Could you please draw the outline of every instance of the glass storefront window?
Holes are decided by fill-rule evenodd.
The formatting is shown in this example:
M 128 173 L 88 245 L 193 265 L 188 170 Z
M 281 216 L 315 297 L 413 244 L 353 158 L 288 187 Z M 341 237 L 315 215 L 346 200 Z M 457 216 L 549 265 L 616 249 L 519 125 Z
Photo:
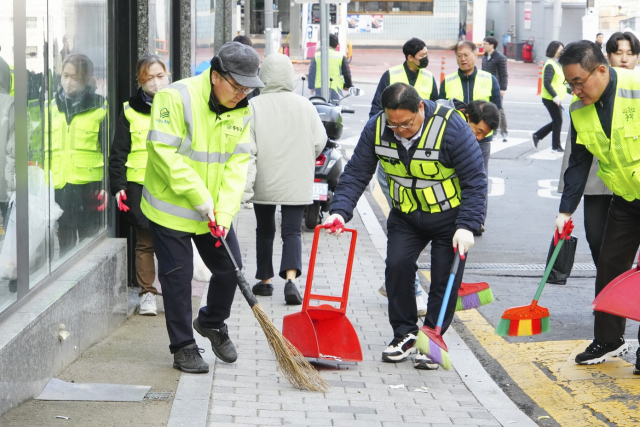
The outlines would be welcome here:
M 433 13 L 433 0 L 411 1 L 379 1 L 361 0 L 359 1 L 353 1 L 348 4 L 348 12 L 353 13 L 361 13 L 365 12 L 378 13 L 405 13 L 409 12 L 426 13 Z
M 149 53 L 153 53 L 161 57 L 168 67 L 171 74 L 174 74 L 174 67 L 170 60 L 170 56 L 172 48 L 171 43 L 171 0 L 148 0 L 149 24 Z
M 214 0 L 196 0 L 195 32 L 195 39 L 192 46 L 192 52 L 195 52 L 193 66 L 196 74 L 207 68 L 213 56 L 214 38 L 214 27 L 215 21 Z
M 11 172 L 14 166 L 7 154 L 13 151 L 15 144 L 15 138 L 13 84 L 13 67 L 14 63 L 13 50 L 13 4 L 10 2 L 0 15 L 0 313 L 17 300 L 17 252 L 15 219 L 15 211 L 11 208 L 15 200 L 15 181 Z
M 108 194 L 105 179 L 109 143 L 107 91 L 107 19 L 106 0 L 49 0 L 49 42 L 55 49 L 50 49 L 48 73 L 50 78 L 45 106 L 44 147 L 44 165 L 45 179 L 54 196 L 50 203 L 50 221 L 57 219 L 49 248 L 52 258 L 52 268 L 76 252 L 105 228 Z

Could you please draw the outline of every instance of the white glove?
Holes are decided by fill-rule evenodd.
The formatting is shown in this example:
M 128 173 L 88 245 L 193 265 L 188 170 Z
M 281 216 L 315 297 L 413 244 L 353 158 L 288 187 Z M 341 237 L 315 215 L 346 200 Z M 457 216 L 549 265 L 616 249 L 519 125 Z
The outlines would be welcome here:
M 341 226 L 342 227 L 333 227 L 333 230 L 329 228 L 326 228 L 325 231 L 327 233 L 333 235 L 337 237 L 341 235 L 343 231 L 345 223 L 344 219 L 341 215 L 337 214 L 332 214 L 324 221 L 323 225 L 334 224 L 334 223 L 336 219 L 340 222 Z
M 557 105 L 559 106 L 561 104 L 561 100 L 559 96 L 557 94 L 554 98 L 553 96 L 553 102 Z
M 214 212 L 213 213 L 214 206 L 213 201 L 214 200 L 210 199 L 202 204 L 196 205 L 193 207 L 200 213 L 203 218 L 207 218 L 211 219 L 215 221 Z
M 474 244 L 474 237 L 472 232 L 468 230 L 464 229 L 457 229 L 453 237 L 453 247 L 457 249 L 459 254 L 462 256 L 468 252 L 472 248 Z
M 555 221 L 555 228 L 558 232 L 558 234 L 562 234 L 565 222 L 572 218 L 572 215 L 567 213 L 559 213 Z

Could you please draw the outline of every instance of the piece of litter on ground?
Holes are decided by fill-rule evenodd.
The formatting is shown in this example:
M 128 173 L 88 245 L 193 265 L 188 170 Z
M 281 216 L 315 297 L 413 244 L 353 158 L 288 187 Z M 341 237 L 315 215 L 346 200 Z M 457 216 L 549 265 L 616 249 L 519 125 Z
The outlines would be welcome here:
M 397 389 L 404 388 L 405 386 L 404 384 L 401 384 L 397 385 L 390 385 L 389 387 L 392 389 Z
M 414 390 L 414 392 L 428 393 L 430 391 L 428 391 L 429 389 L 425 386 L 423 386 L 419 388 Z
M 70 420 L 70 417 L 60 416 L 55 416 L 55 418 L 59 419 Z
M 72 383 L 60 380 L 55 378 L 51 378 L 36 400 L 69 401 L 101 401 L 124 402 L 141 402 L 152 386 L 116 384 L 86 383 Z
M 538 420 L 546 419 L 550 419 L 550 417 L 548 416 L 540 416 L 539 415 Z

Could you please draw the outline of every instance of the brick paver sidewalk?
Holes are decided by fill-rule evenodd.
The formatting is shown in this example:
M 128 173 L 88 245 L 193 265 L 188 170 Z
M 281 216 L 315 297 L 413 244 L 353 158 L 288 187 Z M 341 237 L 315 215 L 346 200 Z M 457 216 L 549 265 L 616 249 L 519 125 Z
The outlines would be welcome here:
M 455 370 L 422 371 L 414 369 L 410 360 L 395 365 L 381 362 L 381 353 L 393 336 L 387 317 L 387 300 L 377 293 L 384 276 L 384 265 L 357 213 L 349 225 L 359 232 L 349 299 L 348 317 L 357 331 L 365 360 L 359 363 L 327 363 L 321 366 L 322 374 L 333 387 L 326 394 L 295 390 L 276 371 L 276 366 L 263 334 L 242 296 L 237 292 L 229 324 L 231 337 L 238 349 L 239 359 L 234 365 L 216 361 L 210 407 L 209 426 L 231 426 L 289 425 L 298 426 L 394 426 L 413 423 L 428 426 L 470 425 L 474 426 L 499 425 L 495 418 L 481 405 L 465 385 Z M 322 234 L 314 278 L 314 291 L 340 295 L 346 266 L 349 237 L 335 238 Z M 240 209 L 237 229 L 247 278 L 252 284 L 255 271 L 255 218 L 252 210 Z M 285 306 L 283 292 L 283 280 L 276 277 L 274 296 L 258 297 L 261 305 L 280 329 L 284 315 L 300 311 L 300 306 Z M 297 282 L 302 293 L 305 281 L 313 233 L 303 231 L 303 274 Z M 280 240 L 277 236 L 274 251 L 274 268 L 279 268 Z M 427 386 L 427 392 L 414 391 Z M 402 384 L 403 388 L 390 388 Z

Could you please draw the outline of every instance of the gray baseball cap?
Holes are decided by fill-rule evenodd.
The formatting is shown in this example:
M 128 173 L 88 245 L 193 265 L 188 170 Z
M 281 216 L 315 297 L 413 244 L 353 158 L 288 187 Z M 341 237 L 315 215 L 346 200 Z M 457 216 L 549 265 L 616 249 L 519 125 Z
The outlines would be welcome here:
M 258 78 L 259 62 L 259 56 L 255 50 L 251 47 L 237 42 L 228 42 L 221 47 L 218 53 L 212 60 L 212 66 L 217 57 L 221 63 L 223 71 L 229 74 L 240 85 L 250 88 L 263 88 L 265 84 Z

